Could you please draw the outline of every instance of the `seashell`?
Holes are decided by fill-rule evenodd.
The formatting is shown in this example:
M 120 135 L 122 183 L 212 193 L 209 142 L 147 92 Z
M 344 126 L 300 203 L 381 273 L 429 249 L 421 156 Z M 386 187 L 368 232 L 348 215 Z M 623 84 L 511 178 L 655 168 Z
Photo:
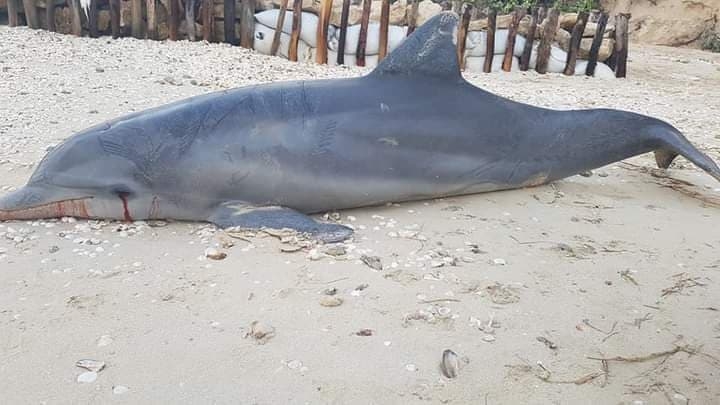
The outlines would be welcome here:
M 443 352 L 441 364 L 441 370 L 444 376 L 448 378 L 456 378 L 458 374 L 459 368 L 459 363 L 457 354 L 451 350 L 447 349 Z

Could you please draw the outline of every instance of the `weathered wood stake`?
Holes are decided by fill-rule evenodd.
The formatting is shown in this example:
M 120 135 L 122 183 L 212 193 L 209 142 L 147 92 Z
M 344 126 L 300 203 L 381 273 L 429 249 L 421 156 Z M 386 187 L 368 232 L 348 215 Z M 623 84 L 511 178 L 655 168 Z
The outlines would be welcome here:
M 348 25 L 349 15 L 349 9 L 351 0 L 343 0 L 341 15 L 341 21 L 339 39 L 337 59 L 337 65 L 344 65 L 344 59 L 345 45 Z
M 460 24 L 458 28 L 457 39 L 457 56 L 459 65 L 461 70 L 465 70 L 465 58 L 464 58 L 466 47 L 466 42 L 471 13 L 473 7 L 469 4 L 465 4 Z
M 538 18 L 537 23 L 538 25 L 542 24 L 545 19 L 547 16 L 548 11 L 546 7 L 545 6 L 541 6 L 538 10 Z
M 486 51 L 484 63 L 483 68 L 483 73 L 490 73 L 492 69 L 492 64 L 494 56 L 495 38 L 497 11 L 495 10 L 490 10 L 488 14 L 487 35 Z
M 608 19 L 608 14 L 604 13 L 601 13 L 597 23 L 597 27 L 590 50 L 589 55 L 588 62 L 585 74 L 588 76 L 593 76 L 596 68 L 599 52 L 600 47 L 601 47 L 606 26 Z
M 364 0 L 360 24 L 360 29 L 357 48 L 356 53 L 356 66 L 365 66 L 365 58 L 367 39 L 367 32 L 369 23 L 369 19 L 371 10 L 371 0 Z
M 330 18 L 332 9 L 332 0 L 322 0 L 321 2 L 318 22 L 316 36 L 317 43 L 316 54 L 316 63 L 321 64 L 327 64 L 328 58 L 327 38 Z
M 208 42 L 212 41 L 212 35 L 214 28 L 214 4 L 213 0 L 202 0 L 202 30 L 203 40 Z
M 255 21 L 254 17 L 256 1 L 254 0 L 242 0 L 242 8 L 240 26 L 240 46 L 249 49 L 253 49 L 254 41 L 254 35 Z
M 558 26 L 559 10 L 555 8 L 551 8 L 548 13 L 542 32 L 537 52 L 536 71 L 541 74 L 547 73 L 548 64 L 551 50 L 551 45 L 554 40 Z
M 146 34 L 147 38 L 154 40 L 158 39 L 157 6 L 156 0 L 146 0 L 147 22 L 147 32 Z
M 302 0 L 294 0 L 293 7 L 293 15 L 291 36 L 290 41 L 288 53 L 288 59 L 291 61 L 297 61 L 298 57 L 297 53 L 300 34 L 301 29 L 302 13 Z
M 11 27 L 15 27 L 19 25 L 18 10 L 18 5 L 17 0 L 7 0 L 8 18 L 8 25 Z
M 411 0 L 411 7 L 408 13 L 407 18 L 408 22 L 407 31 L 407 36 L 411 35 L 416 28 L 417 18 L 419 6 L 419 0 Z
M 120 0 L 109 0 L 110 12 L 110 18 L 112 38 L 119 38 L 120 34 L 120 12 L 121 14 L 120 5 Z M 174 0 L 170 0 L 171 2 Z
M 131 35 L 135 38 L 141 39 L 143 34 L 142 23 L 143 23 L 142 4 L 142 0 L 131 0 L 131 19 L 132 17 L 131 26 Z
M 46 6 L 45 10 L 47 31 L 56 32 L 55 17 L 55 5 L 53 0 L 46 0 Z M 13 0 L 8 0 L 8 8 L 10 7 L 10 3 L 15 1 Z
M 38 29 L 39 27 L 37 12 L 37 8 L 34 0 L 22 0 L 23 2 L 24 9 L 26 22 L 29 28 Z
M 615 46 L 617 57 L 615 71 L 617 78 L 625 78 L 626 76 L 628 49 L 628 28 L 629 20 L 631 15 L 628 13 L 621 13 L 616 16 Z
M 529 68 L 529 63 L 532 55 L 532 51 L 539 18 L 539 9 L 536 7 L 532 7 L 531 18 L 530 24 L 527 35 L 526 40 L 520 60 L 520 65 L 519 67 L 520 71 L 527 71 Z
M 236 9 L 235 0 L 224 0 L 223 19 L 224 17 L 224 34 L 225 42 L 233 45 L 237 44 L 235 28 L 235 21 Z
M 566 65 L 563 73 L 568 76 L 574 75 L 575 71 L 576 63 L 582 38 L 587 22 L 589 16 L 587 12 L 581 11 L 579 13 L 572 31 L 566 61 Z
M 275 31 L 273 37 L 273 41 L 271 45 L 271 49 L 270 53 L 272 56 L 276 56 L 279 49 L 280 41 L 285 19 L 285 16 L 288 3 L 288 0 L 281 0 L 281 5 L 279 10 L 279 14 L 276 23 Z
M 88 17 L 88 26 L 89 34 L 91 38 L 96 38 L 99 36 L 98 29 L 98 0 L 91 0 L 90 5 Z M 52 0 L 45 0 L 51 4 Z
M 187 37 L 189 41 L 196 41 L 196 31 L 195 22 L 196 18 L 195 11 L 195 0 L 183 0 L 184 2 L 185 19 L 186 25 L 186 31 Z
M 526 9 L 518 6 L 513 12 L 512 19 L 508 32 L 507 43 L 501 69 L 506 72 L 510 72 L 514 58 L 514 51 L 518 28 L 520 22 L 526 13 Z
M 387 54 L 388 40 L 389 18 L 390 3 L 389 0 L 381 0 L 381 14 L 380 19 L 379 42 L 379 46 L 378 61 L 384 59 Z
M 71 31 L 73 35 L 78 36 L 82 36 L 81 15 L 81 6 L 79 0 L 70 0 L 72 20 L 71 23 Z

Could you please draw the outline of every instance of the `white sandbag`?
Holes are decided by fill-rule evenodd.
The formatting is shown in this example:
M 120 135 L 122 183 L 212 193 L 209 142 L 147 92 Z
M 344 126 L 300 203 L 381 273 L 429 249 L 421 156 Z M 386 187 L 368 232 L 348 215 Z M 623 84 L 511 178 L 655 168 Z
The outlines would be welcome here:
M 275 30 L 262 24 L 255 24 L 254 39 L 253 48 L 260 53 L 269 55 L 271 50 L 272 43 L 274 36 Z M 278 50 L 278 55 L 288 59 L 289 47 L 291 36 L 283 32 L 280 37 L 280 42 Z M 298 60 L 307 60 L 310 55 L 310 46 L 304 41 L 300 40 L 298 43 Z
M 302 12 L 301 17 L 300 39 L 312 47 L 316 47 L 318 16 L 312 13 Z M 279 9 L 273 9 L 260 12 L 255 14 L 255 19 L 257 22 L 273 29 L 277 26 L 277 20 L 279 16 Z M 282 31 L 289 35 L 292 33 L 292 25 L 293 13 L 288 10 L 285 14 Z M 334 37 L 336 28 L 333 25 L 329 25 L 328 30 L 328 38 Z
M 365 60 L 365 67 L 373 67 L 377 66 L 378 62 L 378 55 L 366 55 Z M 356 55 L 346 53 L 344 57 L 344 65 L 351 66 L 356 66 Z M 337 65 L 337 52 L 330 50 L 328 52 L 328 65 Z
M 370 23 L 368 26 L 366 46 L 366 55 L 375 55 L 379 53 L 379 47 L 380 23 Z M 388 30 L 388 52 L 390 52 L 398 47 L 406 37 L 407 27 L 401 26 L 389 25 Z M 355 54 L 357 49 L 360 31 L 360 25 L 356 24 L 348 27 L 346 35 L 345 46 L 345 53 Z M 328 38 L 328 47 L 333 51 L 338 51 L 339 41 L 340 29 L 336 29 L 333 36 Z
M 599 62 L 598 62 L 595 69 L 594 76 L 594 77 L 604 79 L 613 79 L 615 78 L 615 74 L 613 70 L 607 65 L 603 63 Z
M 467 56 L 465 64 L 465 71 L 468 72 L 480 73 L 483 72 L 483 68 L 485 61 L 485 56 Z M 504 55 L 494 55 L 491 67 L 491 72 L 501 72 Z M 513 56 L 511 67 L 511 72 L 519 71 L 519 58 Z
M 485 56 L 487 45 L 487 31 L 472 31 L 468 33 L 466 40 L 466 54 L 470 56 Z M 508 31 L 507 29 L 501 29 L 496 31 L 495 35 L 494 50 L 494 54 L 504 54 L 507 45 Z M 525 37 L 517 34 L 513 52 L 514 56 L 521 56 L 525 45 Z

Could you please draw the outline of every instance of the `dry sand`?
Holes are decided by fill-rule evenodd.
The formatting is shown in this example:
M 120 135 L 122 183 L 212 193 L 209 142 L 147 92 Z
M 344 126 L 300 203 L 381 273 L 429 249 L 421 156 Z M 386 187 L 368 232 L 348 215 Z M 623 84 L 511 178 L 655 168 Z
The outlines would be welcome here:
M 648 154 L 620 164 L 538 188 L 341 212 L 341 221 L 359 229 L 346 257 L 323 256 L 315 251 L 283 252 L 276 238 L 231 239 L 201 223 L 135 223 L 47 221 L 0 224 L 0 394 L 3 403 L 81 404 L 86 403 L 488 403 L 707 404 L 720 402 L 720 208 L 666 186 L 673 184 L 718 200 L 720 184 L 680 158 L 668 173 L 695 186 L 684 186 L 643 171 L 654 163 Z M 258 82 L 358 75 L 364 70 L 294 64 L 221 45 L 78 38 L 19 28 L 0 27 L 0 192 L 23 185 L 48 147 L 92 124 L 124 114 L 201 93 Z M 697 51 L 633 46 L 628 80 L 605 80 L 533 74 L 498 74 L 469 76 L 474 83 L 511 98 L 550 107 L 614 107 L 651 114 L 675 123 L 699 147 L 720 161 L 720 56 Z M 456 351 L 461 366 L 457 379 L 444 378 L 438 366 L 444 349 Z M 77 382 L 84 370 L 74 364 L 84 358 L 107 363 L 94 382 Z M 263 343 L 244 335 L 254 320 L 274 328 L 274 335 Z M 214 261 L 203 258 L 205 248 L 233 239 L 225 260 Z M 645 356 L 681 347 L 676 353 L 603 363 L 588 357 Z M 335 308 L 319 305 L 330 287 L 345 301 Z M 385 268 L 377 272 L 357 259 L 362 255 L 378 256 Z M 358 336 L 361 329 L 371 329 L 371 336 Z

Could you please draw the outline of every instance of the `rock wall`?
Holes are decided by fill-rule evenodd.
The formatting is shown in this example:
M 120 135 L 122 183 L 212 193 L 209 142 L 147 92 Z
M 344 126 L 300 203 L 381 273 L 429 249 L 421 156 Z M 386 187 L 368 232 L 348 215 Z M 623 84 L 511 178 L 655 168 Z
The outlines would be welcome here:
M 681 46 L 687 45 L 695 47 L 700 47 L 700 37 L 707 31 L 720 31 L 720 0 L 601 0 L 602 7 L 612 15 L 621 12 L 631 14 L 629 31 L 631 41 L 656 45 Z

